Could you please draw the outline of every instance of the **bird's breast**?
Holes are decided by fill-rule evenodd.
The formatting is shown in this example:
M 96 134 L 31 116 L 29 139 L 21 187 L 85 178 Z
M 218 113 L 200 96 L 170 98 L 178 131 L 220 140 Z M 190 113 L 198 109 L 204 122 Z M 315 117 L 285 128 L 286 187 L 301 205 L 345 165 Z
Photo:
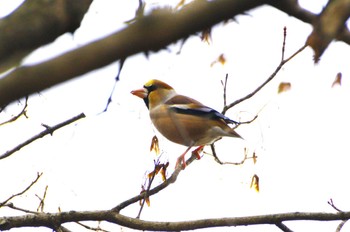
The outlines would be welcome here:
M 208 119 L 199 117 L 199 116 L 187 114 L 181 114 L 168 110 L 165 106 L 161 106 L 154 109 L 150 111 L 150 116 L 152 121 L 154 125 L 161 134 L 169 140 L 173 142 L 187 146 L 197 146 L 210 144 L 221 138 L 224 135 L 221 128 L 216 125 L 208 124 Z

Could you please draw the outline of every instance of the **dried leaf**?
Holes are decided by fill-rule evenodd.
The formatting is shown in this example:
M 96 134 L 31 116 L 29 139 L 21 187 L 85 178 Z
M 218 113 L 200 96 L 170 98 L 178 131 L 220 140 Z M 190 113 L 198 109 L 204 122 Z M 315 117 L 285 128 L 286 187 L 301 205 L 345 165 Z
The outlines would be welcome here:
M 147 175 L 147 177 L 150 179 L 155 177 L 153 176 L 156 176 L 159 172 L 161 170 L 162 166 L 163 165 L 159 164 L 157 165 L 156 165 L 154 170 Z
M 225 59 L 224 54 L 221 54 L 218 59 L 218 63 L 219 61 L 223 66 L 226 62 L 226 57 Z
M 336 76 L 336 77 L 333 83 L 332 84 L 332 88 L 336 86 L 341 86 L 342 77 L 342 73 L 339 72 Z
M 250 188 L 252 188 L 257 192 L 259 192 L 259 178 L 255 173 L 252 178 Z
M 150 198 L 148 197 L 146 197 L 145 200 L 148 207 L 150 207 Z
M 160 151 L 159 146 L 159 141 L 156 135 L 154 136 L 153 136 L 150 148 L 151 153 L 153 151 L 157 154 L 155 155 L 159 155 Z
M 289 91 L 291 88 L 291 83 L 289 82 L 281 82 L 278 87 L 278 92 L 279 94 L 283 92 Z
M 142 199 L 141 198 L 139 202 L 140 206 L 142 205 L 142 201 L 145 200 L 146 203 L 149 207 L 150 205 L 150 199 L 148 195 L 146 198 Z M 144 186 L 141 186 L 142 189 L 140 193 L 141 194 L 147 191 L 145 190 Z
M 162 180 L 165 181 L 166 179 L 166 170 L 169 165 L 169 162 L 167 162 L 167 163 L 162 165 L 162 169 L 160 171 L 162 176 Z
M 217 63 L 221 63 L 223 66 L 226 62 L 226 59 L 224 55 L 225 54 L 220 54 L 220 55 L 217 59 L 212 62 L 210 66 L 212 67 L 213 66 Z
M 253 156 L 252 157 L 254 165 L 255 163 L 256 165 L 257 159 L 257 157 L 255 152 L 253 152 Z
M 210 44 L 211 38 L 211 28 L 206 28 L 208 29 L 204 29 L 202 32 L 201 37 L 202 41 L 207 42 L 209 44 Z

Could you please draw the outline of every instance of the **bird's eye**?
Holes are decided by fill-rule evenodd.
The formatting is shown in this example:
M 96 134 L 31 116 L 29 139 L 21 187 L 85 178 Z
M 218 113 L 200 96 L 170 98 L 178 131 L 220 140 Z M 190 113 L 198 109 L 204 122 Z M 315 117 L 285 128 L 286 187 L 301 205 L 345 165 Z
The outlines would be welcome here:
M 145 90 L 146 88 L 149 93 L 157 89 L 157 86 L 155 85 L 150 85 L 148 86 L 144 86 Z

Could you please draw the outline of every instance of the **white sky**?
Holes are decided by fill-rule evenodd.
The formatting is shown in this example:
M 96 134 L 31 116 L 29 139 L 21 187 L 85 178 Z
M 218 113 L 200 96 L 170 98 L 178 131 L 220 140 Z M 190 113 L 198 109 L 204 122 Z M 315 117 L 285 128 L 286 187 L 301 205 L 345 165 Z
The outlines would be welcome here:
M 15 123 L 0 128 L 0 154 L 41 131 L 41 123 L 53 125 L 83 112 L 87 115 L 86 119 L 55 132 L 53 137 L 46 137 L 24 148 L 9 158 L 0 161 L 0 173 L 3 187 L 0 193 L 0 201 L 21 190 L 40 172 L 45 173 L 39 183 L 25 195 L 16 199 L 14 205 L 35 210 L 38 204 L 35 194 L 42 195 L 45 186 L 49 185 L 45 209 L 56 213 L 59 206 L 62 210 L 85 210 L 108 209 L 139 193 L 146 172 L 152 170 L 154 155 L 149 153 L 150 140 L 155 133 L 148 117 L 148 112 L 142 101 L 130 94 L 131 90 L 139 88 L 151 78 L 158 78 L 170 84 L 179 92 L 192 97 L 220 111 L 223 105 L 221 81 L 229 73 L 228 102 L 233 101 L 252 91 L 270 75 L 280 62 L 283 27 L 287 25 L 287 38 L 286 55 L 290 55 L 303 45 L 311 30 L 310 26 L 269 7 L 263 7 L 252 11 L 247 16 L 238 16 L 236 21 L 224 26 L 215 27 L 212 32 L 212 42 L 209 46 L 194 35 L 185 44 L 180 55 L 176 55 L 180 44 L 169 46 L 169 51 L 160 51 L 147 58 L 142 54 L 128 58 L 113 97 L 113 101 L 107 113 L 99 114 L 104 108 L 113 85 L 118 68 L 118 62 L 109 66 L 31 97 L 29 101 L 28 119 L 22 118 Z M 169 221 L 238 216 L 297 211 L 335 212 L 326 202 L 332 197 L 339 209 L 350 210 L 349 198 L 350 190 L 347 185 L 348 165 L 348 131 L 350 131 L 348 104 L 350 84 L 348 80 L 349 75 L 350 48 L 342 42 L 332 43 L 317 66 L 312 63 L 312 50 L 307 49 L 285 66 L 274 80 L 255 97 L 229 111 L 227 115 L 234 119 L 248 120 L 260 111 L 258 120 L 250 125 L 243 125 L 237 130 L 246 140 L 224 139 L 216 144 L 219 156 L 224 160 L 236 162 L 241 161 L 244 146 L 251 152 L 255 151 L 259 157 L 255 166 L 249 161 L 241 166 L 220 166 L 207 154 L 181 173 L 176 183 L 155 196 L 151 197 L 151 206 L 144 209 L 141 219 Z M 52 44 L 38 50 L 25 60 L 26 64 L 35 63 L 94 40 L 124 27 L 123 23 L 133 17 L 138 1 L 132 1 L 128 4 L 110 0 L 95 0 L 81 27 L 74 35 L 63 35 Z M 334 231 L 339 222 L 287 222 L 291 229 L 297 231 Z M 159 137 L 164 160 L 170 159 L 170 174 L 177 158 L 186 148 L 171 143 Z M 214 231 L 281 231 L 273 226 L 219 228 Z M 326 1 L 301 1 L 302 5 L 314 12 L 319 12 Z M 261 192 L 257 193 L 249 188 L 251 177 L 254 173 L 259 175 Z M 283 81 L 292 83 L 292 91 L 277 95 L 277 85 Z M 0 0 L 1 16 L 12 10 L 14 1 Z M 341 87 L 330 88 L 338 71 L 343 73 L 343 83 Z M 209 66 L 222 52 L 228 61 L 225 65 Z M 136 217 L 139 208 L 137 203 L 121 212 Z M 15 113 L 20 107 L 13 105 L 0 117 L 1 121 Z M 0 216 L 16 215 L 21 213 L 0 208 Z M 103 228 L 118 231 L 120 227 L 102 223 Z M 86 231 L 79 226 L 69 225 L 73 231 Z M 155 6 L 159 2 L 149 2 L 147 6 Z M 343 230 L 348 231 L 350 225 L 346 224 Z M 21 229 L 17 231 L 32 231 L 32 229 Z

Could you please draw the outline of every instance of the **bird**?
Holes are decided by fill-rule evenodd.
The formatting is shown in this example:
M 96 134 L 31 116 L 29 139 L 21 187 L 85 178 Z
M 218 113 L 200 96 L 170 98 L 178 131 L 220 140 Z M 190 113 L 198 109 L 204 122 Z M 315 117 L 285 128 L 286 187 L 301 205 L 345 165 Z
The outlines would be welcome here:
M 182 169 L 186 168 L 185 156 L 192 147 L 198 147 L 192 152 L 200 159 L 199 153 L 203 150 L 204 146 L 212 144 L 223 137 L 232 137 L 244 139 L 240 135 L 231 128 L 228 124 L 240 124 L 215 110 L 203 104 L 196 100 L 186 96 L 178 94 L 171 86 L 164 82 L 156 79 L 152 79 L 145 83 L 143 88 L 131 91 L 132 94 L 142 99 L 149 110 L 150 117 L 153 124 L 160 133 L 166 138 L 172 142 L 186 146 L 188 148 L 177 159 L 176 167 L 182 163 Z

